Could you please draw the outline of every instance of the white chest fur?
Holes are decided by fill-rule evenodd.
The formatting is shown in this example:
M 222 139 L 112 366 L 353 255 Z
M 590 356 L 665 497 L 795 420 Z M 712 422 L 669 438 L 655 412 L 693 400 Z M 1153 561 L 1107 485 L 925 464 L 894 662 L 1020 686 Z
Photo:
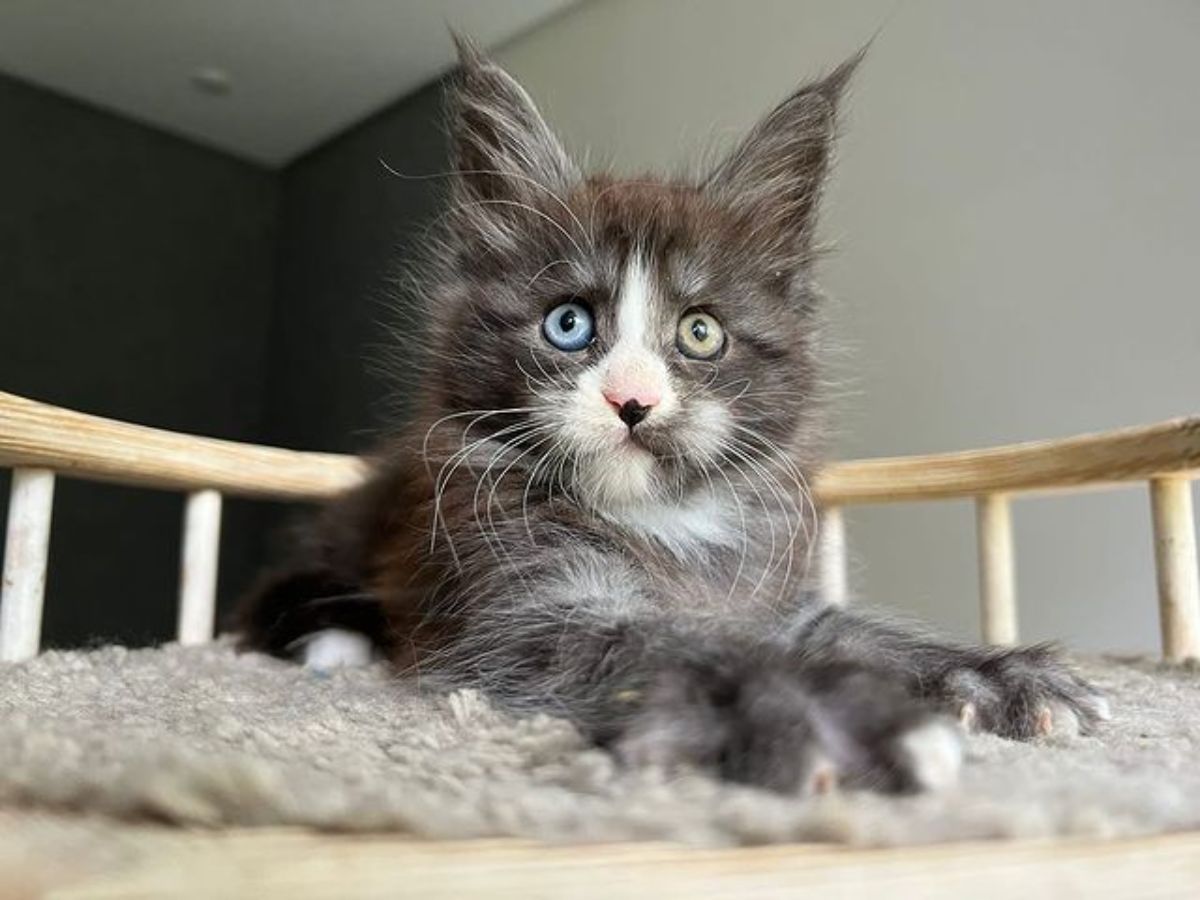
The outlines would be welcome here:
M 606 518 L 628 531 L 662 546 L 674 554 L 682 557 L 699 555 L 714 547 L 729 547 L 738 545 L 742 538 L 736 513 L 723 498 L 709 494 L 683 503 L 650 502 L 622 507 L 605 513 Z

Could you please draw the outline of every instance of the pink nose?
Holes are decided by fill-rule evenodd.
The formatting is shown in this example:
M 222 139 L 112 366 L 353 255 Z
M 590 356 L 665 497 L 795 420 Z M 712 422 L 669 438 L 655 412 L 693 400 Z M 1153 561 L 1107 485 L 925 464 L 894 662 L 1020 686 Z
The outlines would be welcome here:
M 653 407 L 661 401 L 660 392 L 643 386 L 631 389 L 623 386 L 608 387 L 603 391 L 604 397 L 617 415 L 627 426 L 630 430 L 647 417 Z
M 659 390 L 645 386 L 614 385 L 605 387 L 603 393 L 606 400 L 615 408 L 619 408 L 632 401 L 640 406 L 651 408 L 659 404 L 661 400 Z

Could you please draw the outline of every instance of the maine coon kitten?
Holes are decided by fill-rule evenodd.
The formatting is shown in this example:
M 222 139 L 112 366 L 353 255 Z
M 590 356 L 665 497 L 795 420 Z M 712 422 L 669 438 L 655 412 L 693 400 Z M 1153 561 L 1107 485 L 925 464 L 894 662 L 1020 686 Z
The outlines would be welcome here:
M 695 182 L 584 176 L 564 151 L 522 88 L 501 69 L 464 44 L 461 73 L 448 99 L 454 166 L 448 212 L 424 280 L 427 354 L 413 419 L 375 459 L 365 486 L 333 502 L 241 612 L 245 644 L 287 656 L 325 627 L 369 633 L 399 668 L 448 685 L 475 685 L 509 705 L 566 715 L 588 736 L 631 763 L 695 764 L 728 778 L 786 791 L 820 790 L 836 781 L 885 790 L 932 788 L 956 777 L 961 753 L 954 717 L 1002 735 L 1024 739 L 1059 728 L 1090 728 L 1107 713 L 1103 698 L 1042 647 L 1002 650 L 955 644 L 823 603 L 812 584 L 809 565 L 816 521 L 807 487 L 820 461 L 818 292 L 813 281 L 815 214 L 830 161 L 838 101 L 856 59 L 784 100 L 709 176 Z

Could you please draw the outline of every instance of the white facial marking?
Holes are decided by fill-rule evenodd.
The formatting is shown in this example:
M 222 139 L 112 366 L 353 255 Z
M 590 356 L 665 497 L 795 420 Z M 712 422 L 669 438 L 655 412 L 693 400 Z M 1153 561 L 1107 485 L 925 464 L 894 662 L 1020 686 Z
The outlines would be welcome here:
M 670 384 L 668 370 L 656 347 L 653 334 L 658 305 L 656 290 L 650 270 L 642 257 L 634 252 L 627 261 L 617 305 L 617 336 L 612 349 L 602 364 L 603 370 L 601 391 L 615 402 L 631 398 L 655 408 L 652 414 L 660 419 L 671 413 L 678 405 L 675 393 Z
M 627 263 L 618 303 L 618 314 L 617 318 L 618 336 L 616 347 L 628 346 L 639 347 L 647 347 L 646 335 L 649 329 L 653 288 L 644 260 L 634 253 Z

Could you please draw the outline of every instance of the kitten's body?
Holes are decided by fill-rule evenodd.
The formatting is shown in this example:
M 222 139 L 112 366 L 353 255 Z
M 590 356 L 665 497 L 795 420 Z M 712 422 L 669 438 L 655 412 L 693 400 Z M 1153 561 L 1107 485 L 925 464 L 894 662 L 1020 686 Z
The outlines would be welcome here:
M 350 626 L 373 636 L 402 670 L 484 688 L 508 704 L 563 713 L 628 760 L 709 765 L 729 777 L 787 790 L 825 787 L 833 777 L 888 789 L 932 786 L 954 776 L 957 742 L 939 714 L 952 711 L 1000 733 L 1022 737 L 1072 722 L 1088 726 L 1103 713 L 1101 698 L 1040 649 L 1004 652 L 951 644 L 826 606 L 809 584 L 816 517 L 807 488 L 820 456 L 817 292 L 812 281 L 814 216 L 829 160 L 836 102 L 853 64 L 798 92 L 767 118 L 714 174 L 699 183 L 586 179 L 576 170 L 518 85 L 468 48 L 451 110 L 457 173 L 443 239 L 425 280 L 430 351 L 413 419 L 376 460 L 368 483 L 330 506 L 243 613 L 246 643 L 284 654 L 316 629 Z M 586 325 L 587 342 L 563 344 Z

